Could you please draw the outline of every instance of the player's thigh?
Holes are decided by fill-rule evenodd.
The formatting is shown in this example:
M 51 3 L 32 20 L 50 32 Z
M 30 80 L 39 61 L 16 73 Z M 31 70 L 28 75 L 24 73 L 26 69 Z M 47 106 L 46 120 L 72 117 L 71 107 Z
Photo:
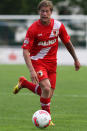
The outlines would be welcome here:
M 49 79 L 51 84 L 52 92 L 54 92 L 56 85 L 56 72 L 50 72 L 48 75 Z
M 47 88 L 49 91 L 51 87 L 51 84 L 48 78 L 45 79 L 41 80 L 40 82 L 40 86 L 43 88 Z
M 35 65 L 34 68 L 37 74 L 39 81 L 39 82 L 43 81 L 44 84 L 44 81 L 48 81 L 45 79 L 48 79 L 48 75 L 47 71 L 45 67 L 41 65 L 37 66 L 39 65 Z

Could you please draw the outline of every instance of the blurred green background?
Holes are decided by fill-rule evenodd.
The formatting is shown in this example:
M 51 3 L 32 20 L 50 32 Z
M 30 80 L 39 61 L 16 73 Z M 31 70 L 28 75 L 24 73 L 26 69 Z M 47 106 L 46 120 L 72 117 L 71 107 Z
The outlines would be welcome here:
M 33 1 L 29 0 L 14 0 L 16 1 L 12 0 L 0 0 L 0 14 L 23 14 L 21 15 L 25 14 L 29 14 L 27 15 L 32 14 L 37 14 L 37 7 L 38 3 L 42 0 L 31 0 Z M 87 14 L 87 0 L 82 1 L 84 0 L 52 0 L 53 3 L 55 8 L 57 8 L 57 9 L 59 13 L 60 14 L 64 14 L 62 15 L 67 14 L 71 14 L 74 12 L 70 11 L 70 8 L 74 8 L 74 10 L 77 6 L 78 7 L 80 8 L 79 13 L 80 14 L 82 10 L 82 14 Z

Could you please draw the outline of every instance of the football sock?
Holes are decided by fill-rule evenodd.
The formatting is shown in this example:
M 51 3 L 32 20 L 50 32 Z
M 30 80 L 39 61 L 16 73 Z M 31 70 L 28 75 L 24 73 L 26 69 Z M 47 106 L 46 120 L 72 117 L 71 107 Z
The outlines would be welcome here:
M 50 98 L 46 98 L 40 97 L 40 101 L 42 110 L 46 110 L 50 115 Z
M 24 80 L 22 84 L 23 88 L 26 88 L 30 90 L 34 93 L 39 94 L 37 95 L 41 96 L 41 89 L 39 85 L 33 84 L 34 83 L 27 81 L 29 80 Z

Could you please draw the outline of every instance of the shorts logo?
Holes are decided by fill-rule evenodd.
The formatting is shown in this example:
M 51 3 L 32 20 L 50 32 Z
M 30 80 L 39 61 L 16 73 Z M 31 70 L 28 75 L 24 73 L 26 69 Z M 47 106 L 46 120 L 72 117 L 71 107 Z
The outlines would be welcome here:
M 43 72 L 41 70 L 37 72 L 38 76 L 38 77 L 42 77 L 43 76 Z

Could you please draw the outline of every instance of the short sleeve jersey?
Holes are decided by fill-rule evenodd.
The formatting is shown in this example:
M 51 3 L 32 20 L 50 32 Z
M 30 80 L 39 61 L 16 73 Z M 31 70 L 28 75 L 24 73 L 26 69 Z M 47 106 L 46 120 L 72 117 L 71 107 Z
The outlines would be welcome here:
M 67 44 L 69 42 L 70 38 L 70 37 L 67 32 L 63 24 L 59 21 L 52 19 L 51 18 L 51 23 L 47 26 L 43 25 L 40 21 L 41 20 L 38 20 L 35 22 L 28 28 L 24 42 L 22 46 L 23 49 L 28 49 L 30 53 L 31 59 L 32 60 L 37 61 L 35 60 L 40 60 L 44 61 L 51 62 L 57 61 L 57 57 L 58 43 L 58 37 L 60 37 L 60 38 L 64 44 Z

